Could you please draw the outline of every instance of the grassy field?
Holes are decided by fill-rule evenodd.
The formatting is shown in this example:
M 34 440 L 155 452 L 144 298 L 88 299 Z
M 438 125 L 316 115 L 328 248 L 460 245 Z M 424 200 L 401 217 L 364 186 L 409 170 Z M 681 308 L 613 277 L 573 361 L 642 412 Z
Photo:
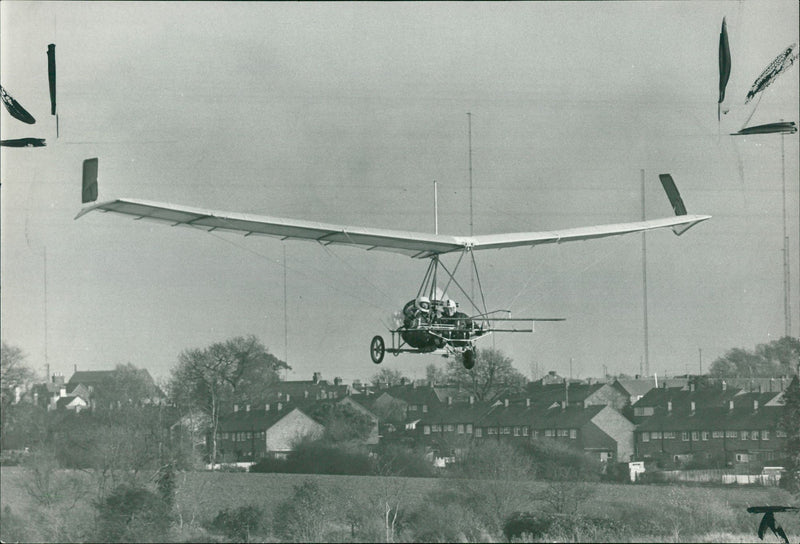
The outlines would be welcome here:
M 662 485 L 628 485 L 599 483 L 588 486 L 587 499 L 580 506 L 581 513 L 590 516 L 616 519 L 635 531 L 602 538 L 606 541 L 713 542 L 757 542 L 756 529 L 760 518 L 745 511 L 749 505 L 786 504 L 789 498 L 777 489 L 756 487 L 689 487 Z M 357 498 L 370 500 L 380 494 L 381 489 L 390 488 L 402 497 L 402 503 L 409 509 L 425 510 L 443 506 L 430 500 L 429 493 L 440 488 L 443 479 L 279 474 L 261 474 L 210 472 L 179 473 L 177 484 L 176 509 L 185 527 L 200 527 L 214 517 L 221 509 L 255 505 L 270 513 L 293 493 L 294 487 L 307 480 L 313 480 L 337 503 Z M 25 474 L 19 467 L 0 468 L 0 499 L 3 515 L 31 516 L 40 510 L 24 488 Z M 75 523 L 90 515 L 91 477 L 84 473 L 62 471 L 61 476 L 72 482 L 72 489 L 78 490 L 82 487 L 75 482 L 83 481 L 85 498 L 70 506 L 70 493 L 65 493 L 60 499 Z M 791 541 L 797 541 L 800 534 L 800 516 L 785 514 L 778 517 L 789 534 Z M 542 491 L 547 484 L 540 482 L 518 483 L 519 487 L 534 494 Z M 29 541 L 58 541 L 46 533 L 34 532 Z M 194 534 L 183 532 L 171 537 L 181 540 L 191 540 Z M 567 538 L 577 541 L 594 539 L 592 533 Z M 542 510 L 540 501 L 530 501 L 530 511 Z M 45 519 L 57 517 L 59 510 L 50 508 Z M 340 532 L 331 539 L 347 540 L 346 533 Z M 770 533 L 763 542 L 779 542 Z M 79 538 L 82 533 L 75 528 L 71 534 Z

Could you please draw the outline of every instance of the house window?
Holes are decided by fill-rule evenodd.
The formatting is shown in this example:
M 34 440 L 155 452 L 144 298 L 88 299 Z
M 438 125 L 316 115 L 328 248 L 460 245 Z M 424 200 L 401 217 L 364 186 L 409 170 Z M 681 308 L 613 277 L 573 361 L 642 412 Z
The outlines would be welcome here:
M 723 431 L 712 431 L 712 438 L 716 439 L 725 437 Z
M 777 430 L 776 433 L 776 437 L 779 438 L 785 438 L 787 437 L 787 433 L 785 431 L 781 430 Z
M 246 440 L 251 440 L 252 438 L 252 432 L 247 432 L 246 435 Z
M 533 430 L 532 433 L 532 438 L 538 438 L 539 436 L 539 431 L 537 430 Z
M 689 441 L 689 432 L 684 432 L 686 431 L 682 432 L 682 441 Z
M 643 432 L 641 436 L 642 443 L 643 442 L 649 442 L 650 438 L 650 433 L 648 432 Z
M 552 429 L 546 429 L 544 432 L 544 436 L 547 437 L 551 437 L 555 436 L 555 431 Z
M 654 440 L 658 440 L 662 439 L 662 433 L 660 432 L 651 432 L 651 439 Z
M 481 438 L 482 436 L 482 428 L 478 427 L 479 428 L 475 428 L 475 437 L 477 438 Z
M 424 425 L 423 430 L 423 431 L 425 435 L 429 435 L 431 431 L 431 427 L 428 425 Z
M 436 424 L 438 425 L 431 425 L 431 431 L 434 432 L 441 432 L 441 425 Z
M 569 435 L 570 439 L 576 439 L 577 437 L 577 430 L 575 429 L 570 429 L 569 431 Z
M 726 431 L 725 432 L 725 437 L 734 439 L 738 438 L 738 431 L 734 431 L 728 430 Z
M 497 428 L 495 427 L 488 427 L 487 430 L 487 435 L 494 435 L 498 434 L 497 432 Z
M 224 440 L 228 440 L 229 438 L 229 433 L 227 432 L 223 432 L 221 436 L 222 439 Z
M 453 424 L 447 424 L 445 430 L 448 432 L 452 432 L 455 430 Z
M 558 437 L 567 437 L 568 435 L 569 434 L 567 429 L 558 429 L 557 434 Z
M 705 441 L 709 440 L 710 434 L 708 431 L 702 431 L 702 440 Z
M 409 405 L 408 410 L 411 411 L 417 411 L 417 405 Z
M 521 434 L 520 427 L 516 426 L 514 427 L 513 428 L 513 435 L 516 436 L 520 436 Z
M 423 404 L 422 407 L 422 411 L 423 413 L 427 413 L 428 411 L 428 406 L 425 404 Z
M 511 433 L 511 427 L 506 426 L 508 427 L 503 427 L 502 432 L 502 434 L 506 435 L 510 435 Z
M 751 440 L 758 440 L 759 436 L 759 435 L 758 431 L 751 431 Z
M 676 435 L 676 433 L 674 432 L 664 432 L 663 434 L 663 438 L 666 439 L 675 439 Z
M 529 434 L 529 430 L 527 426 L 523 426 L 525 427 L 522 427 L 522 435 L 524 436 L 528 436 Z
M 473 428 L 472 424 L 466 424 L 466 433 L 468 434 L 472 434 L 473 430 Z M 481 429 L 476 429 L 476 432 L 480 430 Z
M 767 430 L 762 430 L 761 433 L 761 440 L 765 441 L 768 440 L 769 440 L 769 431 Z
M 699 431 L 692 431 L 692 441 L 697 441 L 700 439 L 699 435 Z
M 745 441 L 748 440 L 748 432 L 746 431 L 742 431 L 740 437 L 741 435 L 741 440 Z
M 464 434 L 464 425 L 462 424 L 458 424 L 457 427 L 457 433 L 460 434 Z
M 749 458 L 748 454 L 744 453 L 737 453 L 736 456 L 736 461 L 739 462 L 748 462 Z

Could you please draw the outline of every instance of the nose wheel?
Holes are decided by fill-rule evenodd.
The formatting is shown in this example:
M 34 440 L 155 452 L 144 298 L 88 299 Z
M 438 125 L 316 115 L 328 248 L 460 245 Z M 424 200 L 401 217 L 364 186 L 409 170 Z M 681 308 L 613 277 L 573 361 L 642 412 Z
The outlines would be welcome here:
M 371 342 L 370 348 L 370 352 L 371 358 L 374 364 L 379 364 L 383 361 L 385 354 L 385 343 L 382 337 L 378 335 L 373 338 Z
M 476 356 L 474 347 L 473 349 L 468 349 L 463 352 L 462 357 L 462 362 L 464 367 L 468 370 L 472 369 L 475 364 L 475 360 Z

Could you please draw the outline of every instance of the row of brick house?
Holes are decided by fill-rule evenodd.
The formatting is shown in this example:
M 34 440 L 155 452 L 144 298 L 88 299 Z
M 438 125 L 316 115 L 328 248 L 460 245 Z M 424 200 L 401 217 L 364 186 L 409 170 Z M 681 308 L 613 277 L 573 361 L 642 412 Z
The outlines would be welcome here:
M 546 439 L 560 441 L 603 461 L 660 460 L 665 458 L 677 463 L 714 458 L 727 465 L 754 462 L 768 463 L 779 458 L 784 444 L 784 433 L 778 428 L 782 407 L 782 393 L 776 389 L 771 392 L 752 392 L 722 384 L 700 388 L 687 379 L 666 382 L 645 392 L 630 383 L 533 383 L 521 394 L 511 398 L 487 402 L 477 400 L 458 388 L 412 383 L 370 391 L 346 390 L 337 402 L 348 402 L 374 417 L 382 440 L 398 440 L 425 448 L 441 459 L 450 459 L 466 444 L 473 441 L 499 440 L 520 441 Z M 221 423 L 221 441 L 227 451 L 242 451 L 241 458 L 286 452 L 301 433 L 322 434 L 321 424 L 306 414 L 315 401 L 295 382 L 281 382 L 269 394 L 286 402 L 281 408 L 284 414 L 294 413 L 295 428 L 277 427 L 272 434 L 284 437 L 280 449 L 271 442 L 269 425 L 276 421 L 287 423 L 293 420 L 259 414 L 260 428 L 247 427 L 247 415 L 234 415 Z M 631 418 L 623 416 L 619 408 L 635 396 L 641 397 L 633 404 Z M 281 392 L 281 388 L 301 394 L 300 400 Z M 258 445 L 241 447 L 248 440 L 259 441 Z M 266 404 L 258 409 L 266 412 Z
M 370 387 L 344 384 L 341 379 L 325 380 L 316 372 L 311 380 L 282 381 L 264 388 L 257 402 L 227 406 L 218 423 L 217 450 L 227 460 L 252 461 L 265 456 L 285 456 L 302 437 L 318 438 L 325 432 L 325 422 L 315 415 L 322 404 L 343 404 L 371 419 L 373 427 L 365 442 L 370 445 L 393 440 L 424 448 L 438 459 L 452 459 L 467 443 L 492 440 L 523 441 L 556 440 L 584 452 L 601 461 L 668 461 L 679 464 L 711 460 L 726 465 L 735 464 L 770 463 L 779 459 L 786 440 L 778 426 L 782 409 L 782 392 L 788 384 L 786 379 L 734 387 L 727 382 L 711 383 L 686 378 L 661 380 L 657 388 L 653 380 L 617 380 L 610 383 L 569 381 L 552 373 L 513 394 L 482 402 L 462 388 L 410 381 L 396 386 Z M 71 410 L 94 409 L 95 393 L 112 371 L 76 372 L 68 382 L 58 377 L 29 391 L 28 397 L 49 410 Z M 173 430 L 208 425 L 183 419 L 173 425 Z

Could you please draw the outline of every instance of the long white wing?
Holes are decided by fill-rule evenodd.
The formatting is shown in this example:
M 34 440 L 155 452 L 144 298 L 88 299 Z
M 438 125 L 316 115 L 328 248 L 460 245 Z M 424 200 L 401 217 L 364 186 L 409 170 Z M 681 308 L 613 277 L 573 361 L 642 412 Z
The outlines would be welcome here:
M 637 222 L 575 228 L 556 231 L 498 234 L 466 237 L 361 227 L 352 227 L 298 220 L 200 209 L 170 204 L 128 199 L 119 199 L 91 205 L 85 208 L 77 215 L 76 219 L 94 210 L 132 216 L 136 218 L 161 222 L 176 226 L 189 226 L 210 231 L 229 231 L 242 232 L 246 235 L 265 235 L 285 239 L 315 241 L 325 245 L 336 244 L 360 247 L 369 250 L 382 250 L 403 254 L 417 259 L 463 250 L 496 249 L 585 240 L 661 228 L 681 226 L 680 232 L 711 217 L 704 215 L 683 215 L 675 217 Z

